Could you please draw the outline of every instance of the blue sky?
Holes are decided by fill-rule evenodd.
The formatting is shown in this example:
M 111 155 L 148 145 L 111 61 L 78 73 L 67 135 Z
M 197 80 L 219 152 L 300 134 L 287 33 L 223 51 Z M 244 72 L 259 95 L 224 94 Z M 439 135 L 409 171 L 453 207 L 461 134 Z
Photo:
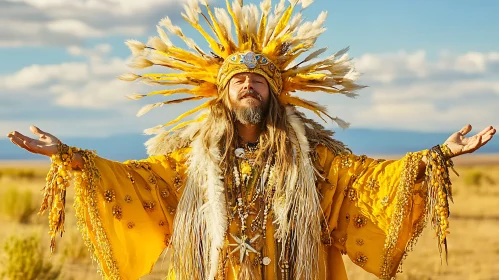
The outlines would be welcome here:
M 325 25 L 328 29 L 317 43 L 317 47 L 328 46 L 330 54 L 348 45 L 359 71 L 363 73 L 361 83 L 369 85 L 355 100 L 321 94 L 308 97 L 328 105 L 332 114 L 348 120 L 354 128 L 363 128 L 426 131 L 456 131 L 469 122 L 478 129 L 486 125 L 499 125 L 499 22 L 499 1 L 335 1 L 317 0 L 304 13 L 307 20 L 314 20 L 322 10 L 329 10 L 329 15 Z M 57 135 L 70 136 L 105 136 L 126 132 L 140 132 L 144 129 L 168 121 L 191 105 L 178 105 L 158 109 L 140 118 L 135 118 L 135 113 L 145 103 L 127 100 L 124 96 L 137 91 L 143 93 L 144 87 L 115 80 L 116 76 L 129 70 L 126 66 L 130 54 L 123 42 L 131 38 L 146 41 L 148 37 L 156 35 L 155 26 L 162 17 L 169 16 L 198 42 L 199 37 L 187 27 L 179 17 L 182 1 L 160 0 L 127 1 L 67 0 L 0 0 L 0 24 L 7 27 L 0 32 L 0 137 L 14 129 L 25 131 L 30 124 L 36 124 Z M 211 1 L 211 6 L 223 6 L 223 1 Z M 255 0 L 244 3 L 260 3 Z

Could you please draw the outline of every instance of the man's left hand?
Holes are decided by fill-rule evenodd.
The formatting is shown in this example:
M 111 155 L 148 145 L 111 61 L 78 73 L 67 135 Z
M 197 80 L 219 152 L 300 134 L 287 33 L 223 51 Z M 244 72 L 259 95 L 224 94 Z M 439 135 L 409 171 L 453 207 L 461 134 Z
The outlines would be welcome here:
M 480 132 L 470 137 L 464 137 L 472 130 L 472 126 L 468 124 L 459 131 L 453 134 L 446 140 L 444 144 L 446 144 L 455 157 L 462 154 L 471 153 L 477 150 L 483 146 L 491 140 L 496 132 L 495 128 L 491 126 L 487 127 Z

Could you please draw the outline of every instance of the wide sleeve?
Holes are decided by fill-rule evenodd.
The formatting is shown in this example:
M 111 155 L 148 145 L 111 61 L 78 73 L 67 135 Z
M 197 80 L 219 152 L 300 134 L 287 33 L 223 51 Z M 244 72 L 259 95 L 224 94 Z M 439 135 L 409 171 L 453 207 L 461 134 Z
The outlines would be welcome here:
M 136 279 L 149 273 L 165 247 L 169 245 L 173 222 L 185 175 L 184 150 L 165 156 L 155 156 L 139 161 L 128 161 L 123 163 L 107 160 L 90 153 L 84 154 L 85 164 L 83 170 L 75 173 L 75 198 L 74 205 L 76 212 L 78 227 L 93 258 L 99 265 L 100 271 L 104 279 Z
M 338 248 L 343 254 L 347 254 L 352 261 L 367 271 L 383 279 L 391 279 L 396 273 L 405 254 L 410 251 L 424 227 L 427 219 L 427 213 L 434 213 L 428 209 L 434 189 L 429 190 L 424 180 L 416 181 L 422 158 L 426 155 L 426 151 L 409 153 L 399 160 L 389 161 L 371 159 L 364 156 L 358 156 L 351 154 L 336 155 L 320 145 L 317 149 L 317 167 L 322 174 L 318 186 L 325 218 L 325 230 L 329 237 L 329 244 Z M 439 171 L 439 176 L 447 171 L 438 166 L 432 166 Z M 426 170 L 427 176 L 433 176 L 433 172 Z M 442 215 L 442 223 L 446 222 Z

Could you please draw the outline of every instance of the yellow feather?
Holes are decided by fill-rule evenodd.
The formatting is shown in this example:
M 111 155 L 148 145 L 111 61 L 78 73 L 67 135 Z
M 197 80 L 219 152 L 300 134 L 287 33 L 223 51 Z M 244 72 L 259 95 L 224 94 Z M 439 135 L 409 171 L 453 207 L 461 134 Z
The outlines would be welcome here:
M 298 106 L 310 110 L 320 117 L 322 120 L 326 122 L 327 121 L 323 118 L 322 114 L 330 118 L 330 119 L 334 119 L 332 117 L 327 114 L 327 109 L 324 107 L 314 102 L 301 99 L 297 97 L 295 97 L 288 95 L 280 95 L 279 98 L 283 104 L 288 104 Z
M 285 29 L 286 25 L 288 24 L 295 6 L 294 5 L 290 5 L 286 10 L 280 19 L 275 29 L 274 28 L 273 36 L 279 36 L 281 32 Z
M 163 125 L 166 127 L 177 123 L 184 118 L 199 111 L 209 107 L 214 101 L 214 99 L 212 99 L 197 107 L 186 112 L 179 116 L 175 119 Z
M 189 20 L 189 18 L 185 17 L 183 18 L 189 23 L 197 30 L 201 33 L 201 34 L 206 40 L 209 44 L 211 49 L 218 55 L 224 57 L 225 53 L 220 49 L 219 45 L 215 40 L 215 39 L 208 34 L 202 27 L 199 23 L 196 23 Z
M 238 17 L 235 13 L 229 1 L 230 0 L 226 0 L 226 3 L 227 9 L 232 18 L 235 28 L 235 32 L 238 39 L 238 44 L 241 44 L 242 40 L 242 36 L 240 28 L 239 18 Z
M 215 32 L 223 47 L 223 53 L 222 57 L 226 57 L 231 53 L 230 46 L 230 45 L 221 28 L 213 14 L 207 2 L 207 0 L 205 4 L 208 14 L 211 20 L 215 30 Z
M 181 103 L 187 101 L 192 101 L 202 99 L 206 97 L 195 96 L 197 97 L 191 97 L 178 99 L 162 102 L 160 102 L 152 104 L 148 104 L 144 106 L 140 109 L 136 115 L 138 117 L 139 117 L 145 114 L 151 110 L 155 108 L 160 107 L 164 105 Z
M 187 121 L 180 123 L 169 130 L 168 129 L 167 133 L 170 133 L 174 131 L 185 127 L 191 124 L 196 122 L 200 122 L 204 120 L 207 116 L 207 114 L 204 114 L 199 117 L 195 119 Z

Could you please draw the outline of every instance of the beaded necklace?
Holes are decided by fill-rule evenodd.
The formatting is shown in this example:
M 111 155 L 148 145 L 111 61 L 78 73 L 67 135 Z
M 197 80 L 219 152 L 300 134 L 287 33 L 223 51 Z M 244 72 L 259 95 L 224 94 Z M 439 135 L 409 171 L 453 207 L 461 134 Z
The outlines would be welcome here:
M 261 265 L 265 266 L 269 265 L 271 261 L 267 254 L 265 246 L 262 246 L 261 250 L 255 249 L 256 245 L 263 241 L 264 245 L 266 238 L 266 230 L 273 194 L 275 190 L 275 173 L 272 158 L 269 156 L 263 169 L 256 163 L 256 158 L 260 147 L 258 142 L 256 143 L 247 143 L 238 148 L 234 152 L 235 158 L 232 170 L 232 181 L 229 181 L 227 195 L 229 219 L 229 224 L 235 219 L 239 219 L 240 225 L 238 235 L 230 234 L 235 243 L 230 243 L 227 258 L 239 252 L 239 261 L 241 265 L 249 260 L 249 255 L 252 253 L 257 254 L 252 265 L 255 266 Z

